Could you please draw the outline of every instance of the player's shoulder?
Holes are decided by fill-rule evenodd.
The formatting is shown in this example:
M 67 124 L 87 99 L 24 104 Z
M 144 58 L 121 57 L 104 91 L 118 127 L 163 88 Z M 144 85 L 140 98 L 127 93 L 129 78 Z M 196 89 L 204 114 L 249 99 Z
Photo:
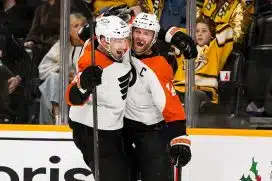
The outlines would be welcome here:
M 80 71 L 82 71 L 87 67 L 93 64 L 92 57 L 92 50 L 91 45 L 87 45 L 84 49 L 84 50 L 83 54 L 79 57 L 78 63 L 78 67 Z M 107 56 L 103 53 L 98 50 L 95 50 L 95 64 L 100 66 L 104 69 L 110 66 L 116 62 L 113 60 L 111 60 L 111 58 Z
M 160 55 L 154 55 L 156 56 L 149 57 L 142 60 L 143 63 L 156 74 L 158 75 L 162 75 L 167 76 L 171 75 L 172 71 L 171 67 L 167 61 L 164 56 Z

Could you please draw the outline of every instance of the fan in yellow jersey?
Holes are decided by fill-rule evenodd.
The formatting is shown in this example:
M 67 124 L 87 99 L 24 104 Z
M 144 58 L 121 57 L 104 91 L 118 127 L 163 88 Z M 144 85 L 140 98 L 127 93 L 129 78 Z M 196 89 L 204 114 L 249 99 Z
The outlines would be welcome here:
M 222 28 L 221 24 L 224 24 L 229 23 L 230 25 L 233 29 L 234 34 L 233 36 L 234 42 L 238 43 L 242 43 L 243 41 L 244 36 L 247 32 L 251 20 L 251 16 L 250 14 L 254 12 L 253 7 L 254 1 L 252 0 L 197 0 L 197 17 L 205 16 L 209 17 L 215 22 L 217 26 L 217 30 L 223 29 Z
M 94 12 L 96 15 L 100 14 L 103 9 L 106 9 L 112 7 L 116 7 L 122 5 L 127 5 L 129 7 L 137 6 L 138 5 L 137 0 L 93 0 L 93 4 L 92 2 Z
M 140 5 L 143 11 L 148 13 L 151 14 L 155 14 L 157 16 L 158 20 L 160 20 L 160 16 L 161 17 L 164 5 L 164 1 L 166 0 L 139 0 L 139 7 Z
M 197 89 L 202 91 L 209 95 L 211 102 L 218 103 L 218 83 L 217 78 L 233 48 L 233 31 L 231 27 L 227 24 L 221 25 L 221 29 L 217 29 L 215 32 L 215 26 L 211 19 L 207 18 L 197 18 L 196 35 L 196 39 L 198 52 L 198 56 L 195 63 L 195 82 Z M 174 80 L 175 89 L 179 92 L 184 93 L 185 91 L 185 69 L 184 60 L 182 56 L 177 58 L 178 64 L 178 68 Z
M 92 4 L 95 15 L 98 15 L 106 11 L 111 8 L 117 8 L 119 13 L 122 14 L 122 13 L 126 13 L 126 8 L 122 8 L 124 4 L 125 5 L 129 8 L 134 11 L 135 11 L 139 12 L 134 15 L 136 15 L 141 11 L 156 15 L 159 20 L 160 18 L 163 10 L 164 2 L 166 0 L 94 0 Z M 117 7 L 122 7 L 120 8 Z M 116 15 L 118 14 L 113 14 Z

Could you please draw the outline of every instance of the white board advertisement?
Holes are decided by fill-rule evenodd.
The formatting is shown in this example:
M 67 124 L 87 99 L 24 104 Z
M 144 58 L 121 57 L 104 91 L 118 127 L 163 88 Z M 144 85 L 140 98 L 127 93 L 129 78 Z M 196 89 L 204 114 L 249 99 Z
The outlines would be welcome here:
M 57 132 L 35 132 L 37 131 L 29 132 L 4 132 L 0 132 L 0 181 L 93 181 L 91 172 L 83 161 L 80 151 L 76 148 L 71 140 L 72 136 L 70 132 L 65 133 Z
M 186 167 L 183 181 L 272 181 L 272 137 L 251 137 L 229 136 L 204 136 L 192 136 L 192 155 L 193 155 L 191 164 Z
M 76 148 L 71 140 L 72 136 L 70 132 L 52 132 L 30 131 L 0 131 L 0 181 L 94 181 L 91 172 L 83 161 L 80 151 Z M 272 181 L 272 137 L 258 137 L 236 136 L 222 136 L 192 135 L 192 160 L 190 164 L 183 169 L 183 181 Z

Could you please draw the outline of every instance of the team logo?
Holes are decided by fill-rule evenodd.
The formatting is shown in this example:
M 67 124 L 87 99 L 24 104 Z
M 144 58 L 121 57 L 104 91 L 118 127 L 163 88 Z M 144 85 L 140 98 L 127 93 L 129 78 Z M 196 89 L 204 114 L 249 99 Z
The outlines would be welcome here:
M 135 67 L 131 64 L 130 78 L 129 87 L 131 87 L 136 83 L 137 77 L 137 73 Z
M 208 61 L 204 54 L 202 54 L 196 59 L 195 64 L 195 71 L 197 71 L 203 68 L 208 62 Z M 186 63 L 184 59 L 182 62 L 182 66 L 183 70 L 186 70 Z
M 129 86 L 130 78 L 131 71 L 129 71 L 129 72 L 121 77 L 118 78 L 119 83 L 120 91 L 122 95 L 122 99 L 124 100 L 126 99 Z

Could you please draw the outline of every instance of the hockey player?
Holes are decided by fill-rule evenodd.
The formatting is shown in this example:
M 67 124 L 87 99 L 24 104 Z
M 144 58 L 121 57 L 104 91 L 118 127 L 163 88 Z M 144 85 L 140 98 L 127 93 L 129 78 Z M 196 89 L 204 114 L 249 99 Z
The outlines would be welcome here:
M 67 103 L 71 106 L 69 114 L 70 120 L 69 124 L 73 131 L 73 138 L 76 145 L 80 150 L 87 165 L 94 171 L 94 163 L 93 124 L 92 99 L 91 90 L 97 85 L 97 104 L 99 136 L 100 181 L 107 181 L 113 180 L 124 181 L 128 181 L 128 173 L 125 159 L 122 152 L 121 136 L 121 129 L 123 126 L 123 119 L 130 73 L 131 67 L 128 54 L 130 47 L 129 37 L 130 35 L 130 29 L 127 24 L 121 19 L 115 16 L 110 16 L 97 19 L 95 31 L 99 44 L 97 50 L 95 51 L 96 65 L 91 65 L 91 54 L 90 56 L 91 46 L 90 41 L 86 42 L 81 56 L 78 61 L 78 73 L 76 79 L 67 87 L 66 96 Z
M 187 164 L 191 159 L 190 140 L 186 135 L 186 125 L 184 109 L 181 102 L 176 94 L 172 83 L 173 79 L 173 70 L 164 57 L 152 45 L 156 42 L 158 34 L 160 30 L 160 26 L 155 15 L 145 13 L 141 13 L 133 20 L 132 27 L 132 49 L 137 59 L 132 59 L 131 62 L 134 68 L 133 77 L 130 83 L 130 88 L 128 92 L 127 104 L 125 112 L 124 125 L 124 136 L 126 148 L 132 158 L 137 161 L 137 166 L 142 175 L 142 181 L 165 181 L 170 180 L 170 173 L 169 152 L 167 152 L 167 145 L 170 145 L 170 155 L 175 164 L 179 159 L 179 163 L 183 166 Z M 177 39 L 174 43 L 180 47 L 184 47 L 184 56 L 191 58 L 196 56 L 197 52 L 193 40 L 183 33 L 174 35 Z M 171 36 L 169 31 L 166 35 L 166 40 L 172 43 Z M 131 165 L 135 164 L 134 161 Z

